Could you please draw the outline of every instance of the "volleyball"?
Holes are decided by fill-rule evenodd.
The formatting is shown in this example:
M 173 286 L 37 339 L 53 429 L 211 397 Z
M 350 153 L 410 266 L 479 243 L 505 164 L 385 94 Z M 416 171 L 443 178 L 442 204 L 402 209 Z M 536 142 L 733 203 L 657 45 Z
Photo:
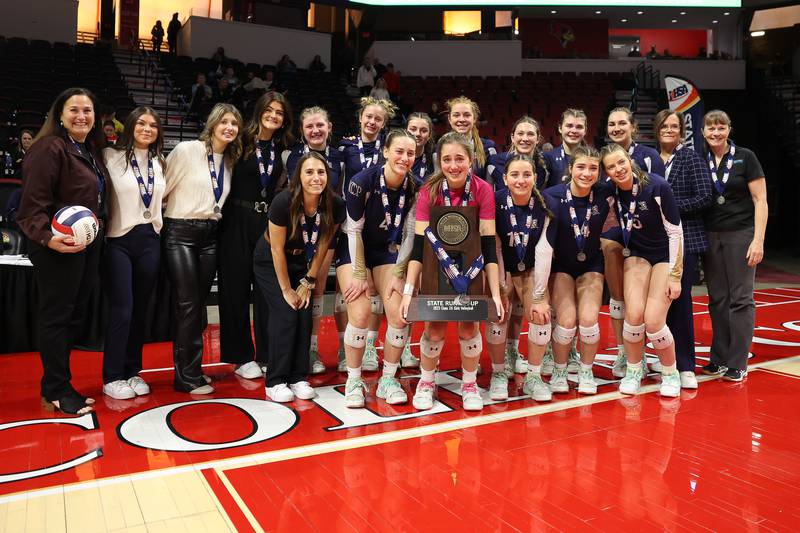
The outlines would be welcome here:
M 52 220 L 51 229 L 54 235 L 70 236 L 73 237 L 75 245 L 87 245 L 91 244 L 98 234 L 99 226 L 97 218 L 91 210 L 82 206 L 67 206 L 57 211 Z

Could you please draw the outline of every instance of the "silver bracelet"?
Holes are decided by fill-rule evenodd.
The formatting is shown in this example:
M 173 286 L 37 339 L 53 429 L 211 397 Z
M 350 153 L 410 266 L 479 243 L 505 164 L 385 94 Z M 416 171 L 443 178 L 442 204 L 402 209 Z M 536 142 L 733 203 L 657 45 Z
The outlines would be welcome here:
M 405 283 L 403 291 L 403 295 L 413 295 L 415 287 L 414 284 L 410 283 Z

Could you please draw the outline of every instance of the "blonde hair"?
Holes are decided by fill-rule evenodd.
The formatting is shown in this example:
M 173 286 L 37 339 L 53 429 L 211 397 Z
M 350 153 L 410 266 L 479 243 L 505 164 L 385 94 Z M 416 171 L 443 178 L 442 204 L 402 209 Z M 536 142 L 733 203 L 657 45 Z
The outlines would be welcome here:
M 621 152 L 630 163 L 634 178 L 638 179 L 639 183 L 642 188 L 648 183 L 649 179 L 648 173 L 641 169 L 631 157 L 627 150 L 618 144 L 614 143 L 610 143 L 603 147 L 599 155 L 601 164 L 605 171 L 604 159 L 608 156 L 615 152 Z
M 358 114 L 359 120 L 368 106 L 373 105 L 381 107 L 386 114 L 386 123 L 394 117 L 398 110 L 397 106 L 389 100 L 383 99 L 378 99 L 371 96 L 365 96 L 360 99 L 360 106 Z
M 446 101 L 446 106 L 448 115 L 452 112 L 452 108 L 456 105 L 463 104 L 470 106 L 472 110 L 475 119 L 469 137 L 474 145 L 474 160 L 477 161 L 480 167 L 486 166 L 486 154 L 478 131 L 477 122 L 480 116 L 480 110 L 478 104 L 465 96 L 462 95 Z
M 209 114 L 205 127 L 198 139 L 204 142 L 210 150 L 212 146 L 213 133 L 215 129 L 221 122 L 224 116 L 229 113 L 232 114 L 237 121 L 239 127 L 236 138 L 226 146 L 224 154 L 230 164 L 236 163 L 241 156 L 243 151 L 242 142 L 242 131 L 244 126 L 241 115 L 236 107 L 230 104 L 223 103 L 219 103 L 214 106 Z
M 303 109 L 299 118 L 299 133 L 301 142 L 306 142 L 303 133 L 303 124 L 304 120 L 313 115 L 321 113 L 330 126 L 331 122 L 329 114 L 327 110 L 319 106 L 312 106 Z M 329 141 L 333 131 L 329 131 L 325 141 L 327 145 Z
M 436 153 L 438 158 L 438 170 L 430 177 L 425 186 L 429 188 L 430 205 L 432 206 L 442 187 L 442 183 L 446 178 L 441 168 L 441 161 L 443 146 L 450 144 L 457 144 L 465 149 L 470 161 L 470 168 L 468 172 L 472 172 L 471 165 L 475 158 L 474 148 L 469 138 L 462 134 L 451 131 L 442 136 L 437 143 Z

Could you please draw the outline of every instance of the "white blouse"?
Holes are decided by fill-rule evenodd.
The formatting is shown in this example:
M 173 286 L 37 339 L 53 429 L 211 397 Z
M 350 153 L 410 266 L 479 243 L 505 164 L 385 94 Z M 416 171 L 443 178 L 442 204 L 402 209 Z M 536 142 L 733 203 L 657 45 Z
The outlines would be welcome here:
M 218 203 L 215 198 L 208 164 L 206 143 L 198 140 L 180 142 L 167 157 L 166 190 L 164 195 L 166 202 L 164 217 L 178 219 L 221 219 L 221 213 L 214 213 L 214 207 L 218 205 L 222 207 L 230 191 L 232 175 L 232 167 L 226 160 L 222 194 Z M 214 152 L 213 156 L 216 172 L 219 177 L 224 154 Z
M 126 160 L 125 151 L 107 147 L 103 152 L 104 160 L 110 176 L 108 196 L 109 222 L 107 228 L 107 236 L 111 238 L 120 237 L 128 233 L 134 226 L 144 224 L 152 224 L 154 230 L 159 233 L 163 224 L 161 206 L 166 186 L 162 165 L 157 159 L 153 159 L 154 185 L 150 206 L 146 208 L 141 197 L 139 185 L 131 164 Z M 148 150 L 135 149 L 134 153 L 145 185 L 148 179 L 147 172 Z M 145 211 L 149 211 L 151 216 L 148 220 L 144 215 Z

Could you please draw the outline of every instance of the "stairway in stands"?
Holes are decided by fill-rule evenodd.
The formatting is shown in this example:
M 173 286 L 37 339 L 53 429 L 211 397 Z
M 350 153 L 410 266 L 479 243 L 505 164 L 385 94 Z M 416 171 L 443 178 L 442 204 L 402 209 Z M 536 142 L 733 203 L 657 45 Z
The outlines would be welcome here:
M 115 62 L 128 88 L 129 92 L 136 104 L 150 106 L 160 114 L 164 127 L 164 148 L 167 153 L 179 142 L 183 140 L 196 138 L 199 126 L 195 120 L 186 120 L 186 113 L 179 102 L 170 89 L 171 84 L 168 75 L 161 65 L 149 53 L 119 49 L 115 49 L 113 53 Z
M 655 134 L 653 128 L 653 120 L 659 109 L 659 105 L 657 100 L 654 96 L 651 91 L 639 91 L 636 97 L 636 110 L 634 114 L 638 127 L 639 132 L 637 142 L 644 144 L 651 147 L 655 147 Z M 629 90 L 617 90 L 615 93 L 615 107 L 631 107 L 632 92 Z

